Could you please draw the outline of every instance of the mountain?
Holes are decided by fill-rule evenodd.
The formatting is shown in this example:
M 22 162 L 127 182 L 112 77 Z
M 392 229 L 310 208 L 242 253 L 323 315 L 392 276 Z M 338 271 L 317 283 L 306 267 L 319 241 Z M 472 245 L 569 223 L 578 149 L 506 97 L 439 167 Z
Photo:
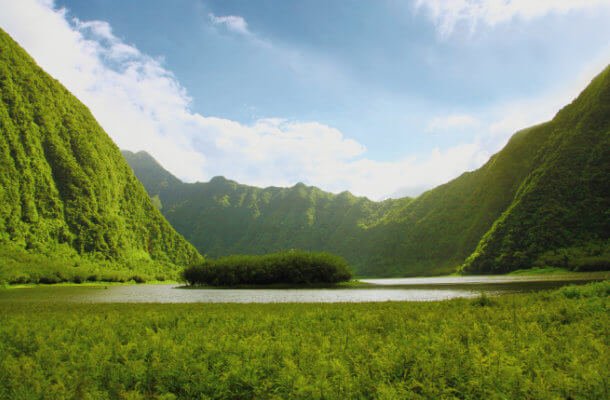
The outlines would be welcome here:
M 300 183 L 290 188 L 256 188 L 218 177 L 207 183 L 184 183 L 165 170 L 147 153 L 122 152 L 125 157 L 171 224 L 198 248 L 213 257 L 237 253 L 261 253 L 289 248 L 330 251 L 346 257 L 358 274 L 371 276 L 428 275 L 454 272 L 459 269 L 466 273 L 498 273 L 535 266 L 551 265 L 577 269 L 610 268 L 609 186 L 610 73 L 607 67 L 574 102 L 560 111 L 552 121 L 517 132 L 503 149 L 477 170 L 469 172 L 414 199 L 408 198 L 376 202 L 344 192 L 336 195 Z
M 0 30 L 0 199 L 0 278 L 11 280 L 36 281 L 37 269 L 49 269 L 48 264 L 68 269 L 49 272 L 59 274 L 70 274 L 78 265 L 105 266 L 110 269 L 162 274 L 199 259 L 200 255 L 181 235 L 177 233 L 154 206 L 117 147 L 95 120 L 90 111 L 63 86 L 43 71 L 25 51 L 4 32 Z
M 463 267 L 466 272 L 505 272 L 535 264 L 551 264 L 577 269 L 610 269 L 610 246 L 608 242 L 610 234 L 610 65 L 569 105 L 560 110 L 552 121 L 530 129 L 529 136 L 539 136 L 541 143 L 534 157 L 530 173 L 521 183 L 510 204 L 482 239 Z
M 192 243 L 208 255 L 214 257 L 232 254 L 260 254 L 294 248 L 321 251 L 331 251 L 345 256 L 354 265 L 359 266 L 363 258 L 359 248 L 366 235 L 367 228 L 398 203 L 408 203 L 410 199 L 374 202 L 364 197 L 357 197 L 347 192 L 336 195 L 300 183 L 290 188 L 269 187 L 264 189 L 240 184 L 218 176 L 206 183 L 184 183 L 172 175 L 147 153 L 123 151 L 124 156 L 170 223 Z
M 291 248 L 334 252 L 347 258 L 358 274 L 372 276 L 416 275 L 451 273 L 472 253 L 481 238 L 510 204 L 521 182 L 531 169 L 538 137 L 529 136 L 525 131 L 514 136 L 504 149 L 477 171 L 469 172 L 414 199 L 407 198 L 375 202 L 363 197 L 356 197 L 347 192 L 337 195 L 300 184 L 287 188 L 256 188 L 218 177 L 207 183 L 183 183 L 167 171 L 145 152 L 134 153 L 123 151 L 124 156 L 171 224 L 198 248 L 213 257 L 235 254 L 257 254 Z

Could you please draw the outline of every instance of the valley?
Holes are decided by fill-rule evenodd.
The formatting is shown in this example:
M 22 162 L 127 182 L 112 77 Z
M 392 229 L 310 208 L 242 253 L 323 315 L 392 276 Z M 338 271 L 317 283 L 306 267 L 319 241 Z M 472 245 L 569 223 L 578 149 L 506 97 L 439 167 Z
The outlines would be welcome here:
M 525 33 L 507 29 L 501 12 L 487 10 L 497 21 L 461 20 L 486 9 L 486 2 L 461 2 L 452 20 L 430 24 L 446 3 L 436 1 L 430 17 L 427 2 L 414 2 L 410 20 L 399 22 L 401 45 L 411 48 L 411 54 L 385 48 L 386 40 L 360 40 L 351 48 L 343 31 L 324 32 L 324 22 L 339 26 L 349 12 L 362 10 L 351 33 L 385 34 L 374 15 L 387 11 L 376 2 L 335 9 L 336 1 L 305 12 L 314 2 L 299 2 L 299 8 L 274 16 L 272 12 L 295 4 L 234 2 L 184 1 L 178 6 L 162 2 L 85 2 L 70 5 L 63 2 L 1 2 L 0 65 L 0 399 L 565 399 L 608 399 L 610 347 L 610 66 L 606 66 L 551 118 L 512 134 L 497 132 L 529 119 L 538 90 L 547 74 L 564 91 L 568 86 L 553 66 L 533 67 L 553 54 L 537 41 L 576 29 L 546 29 L 571 13 L 567 2 L 540 31 L 529 32 L 520 61 L 503 53 Z M 395 193 L 421 186 L 429 189 L 416 196 L 374 200 L 343 189 L 362 190 L 363 179 L 372 194 L 391 183 Z M 502 56 L 493 55 L 491 38 L 473 38 L 479 26 L 500 37 Z M 288 35 L 273 43 L 275 29 L 288 29 L 320 43 L 304 45 Z M 257 188 L 231 179 L 231 174 L 252 179 L 256 171 L 267 179 L 241 181 L 290 184 Z M 178 77 L 197 91 L 204 87 L 212 101 L 192 98 Z M 274 106 L 293 119 L 267 118 L 264 108 Z M 516 107 L 503 101 L 518 92 L 530 96 Z M 520 25 L 538 17 L 529 11 L 509 21 Z M 168 21 L 180 21 L 180 41 L 170 35 Z M 470 26 L 470 36 L 448 37 L 461 26 Z M 305 102 L 310 89 L 320 91 L 317 103 Z M 117 9 L 120 15 L 114 27 L 104 19 Z M 354 54 L 366 54 L 365 65 L 353 65 Z M 495 2 L 494 7 L 524 7 L 513 2 Z M 501 136 L 504 146 L 482 151 Z M 201 114 L 201 103 L 221 114 Z M 430 145 L 437 145 L 429 158 L 420 158 Z M 175 61 L 187 53 L 188 69 Z M 485 56 L 468 53 L 483 44 Z M 150 37 L 140 50 L 136 38 Z M 451 62 L 439 61 L 444 53 L 453 55 Z M 251 78 L 264 64 L 263 78 Z M 143 148 L 167 162 L 167 169 Z M 257 95 L 252 103 L 235 97 Z M 150 29 L 141 37 L 130 29 Z M 393 10 L 386 21 L 406 12 Z M 457 65 L 472 59 L 472 69 Z M 340 187 L 336 193 L 315 187 Z M 281 79 L 287 69 L 292 83 Z

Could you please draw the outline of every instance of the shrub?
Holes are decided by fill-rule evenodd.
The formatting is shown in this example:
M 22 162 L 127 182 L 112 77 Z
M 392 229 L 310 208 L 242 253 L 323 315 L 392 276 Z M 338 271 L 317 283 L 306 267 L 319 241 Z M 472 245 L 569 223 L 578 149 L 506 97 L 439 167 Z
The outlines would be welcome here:
M 588 257 L 585 257 L 572 261 L 572 269 L 576 271 L 605 271 L 610 270 L 610 259 L 606 256 L 592 256 Z
M 145 283 L 146 281 L 147 280 L 143 277 L 139 275 L 134 275 L 130 277 L 130 280 L 134 281 L 134 282 L 139 284 L 141 283 Z
M 479 296 L 472 300 L 471 304 L 474 306 L 485 307 L 487 307 L 495 305 L 495 301 L 491 298 L 484 292 L 482 292 Z
M 346 261 L 341 257 L 327 253 L 316 253 L 292 250 L 288 251 L 259 256 L 243 255 L 226 257 L 215 260 L 209 260 L 202 264 L 186 268 L 183 273 L 183 279 L 190 285 L 204 284 L 216 286 L 251 285 L 278 284 L 276 283 L 291 284 L 336 283 L 351 280 L 351 273 Z

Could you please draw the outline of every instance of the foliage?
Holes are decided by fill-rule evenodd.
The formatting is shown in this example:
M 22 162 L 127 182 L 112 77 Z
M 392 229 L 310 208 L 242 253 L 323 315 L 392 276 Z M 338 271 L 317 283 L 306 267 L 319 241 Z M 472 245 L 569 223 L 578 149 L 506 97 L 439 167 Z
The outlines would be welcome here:
M 544 263 L 550 251 L 563 252 L 565 256 L 565 265 L 551 264 L 579 270 L 606 269 L 610 268 L 610 191 L 610 67 L 607 67 L 571 104 L 563 108 L 551 122 L 532 129 L 533 134 L 544 136 L 544 144 L 537 152 L 533 169 L 520 186 L 511 204 L 495 222 L 490 230 L 485 234 L 474 253 L 470 256 L 463 267 L 464 271 L 474 273 L 487 272 L 500 273 Z M 587 248 L 595 244 L 601 246 L 598 255 L 570 259 L 570 253 L 577 248 Z
M 397 201 L 374 202 L 366 198 L 354 196 L 347 192 L 336 195 L 300 183 L 290 188 L 260 188 L 239 184 L 218 176 L 206 183 L 183 183 L 164 169 L 148 153 L 123 151 L 123 155 L 145 187 L 151 197 L 158 198 L 162 206 L 161 210 L 172 226 L 201 251 L 212 257 L 220 257 L 235 254 L 262 254 L 298 248 L 309 251 L 325 251 L 341 255 L 346 258 L 356 271 L 362 273 L 366 268 L 368 257 L 363 248 L 368 227 L 379 219 Z M 400 202 L 409 202 L 408 198 Z
M 599 243 L 604 245 L 603 255 L 609 253 L 610 207 L 610 68 L 606 68 L 574 102 L 560 111 L 552 121 L 517 132 L 503 149 L 476 171 L 469 172 L 414 199 L 409 198 L 379 202 L 353 196 L 347 192 L 335 195 L 301 184 L 288 188 L 255 188 L 217 177 L 206 183 L 184 184 L 166 171 L 147 153 L 123 153 L 151 196 L 157 196 L 170 223 L 198 248 L 212 256 L 222 256 L 239 253 L 258 254 L 292 248 L 331 252 L 346 257 L 358 275 L 379 276 L 447 274 L 463 264 L 462 271 L 469 273 L 500 273 L 542 265 L 540 256 L 550 251 Z M 604 255 L 573 262 L 572 269 L 608 268 L 610 259 Z
M 32 256 L 57 254 L 51 262 L 39 264 L 42 269 L 46 265 L 68 264 L 81 257 L 86 264 L 95 261 L 106 262 L 117 268 L 128 270 L 130 265 L 155 264 L 161 269 L 177 269 L 176 265 L 186 265 L 199 259 L 197 251 L 178 234 L 172 228 L 153 205 L 116 146 L 95 120 L 88 109 L 59 83 L 44 72 L 4 31 L 0 30 L 0 252 L 14 254 L 15 246 L 28 251 Z M 22 257 L 11 257 L 10 262 L 20 268 L 29 268 L 30 261 Z
M 608 340 L 610 283 L 606 282 L 579 287 L 568 287 L 557 291 L 497 297 L 483 307 L 468 299 L 439 302 L 403 303 L 313 304 L 92 304 L 11 301 L 11 292 L 30 289 L 0 290 L 0 398 L 15 399 L 47 398 L 132 399 L 351 399 L 364 398 L 393 399 L 545 399 L 550 398 L 599 399 L 608 398 Z
M 347 263 L 343 258 L 326 253 L 313 253 L 293 250 L 259 256 L 245 255 L 235 255 L 213 260 L 208 260 L 202 264 L 186 268 L 183 273 L 183 278 L 191 285 L 203 284 L 217 286 L 254 285 L 265 285 L 281 283 L 292 284 L 336 283 L 351 280 L 351 275 Z
M 174 265 L 143 259 L 133 263 L 117 263 L 110 260 L 103 260 L 94 258 L 88 255 L 80 255 L 67 245 L 57 246 L 51 253 L 40 253 L 27 251 L 14 244 L 10 245 L 0 246 L 0 283 L 13 284 L 48 284 L 70 282 L 78 283 L 91 282 L 125 282 L 132 281 L 136 282 L 174 280 L 178 279 L 179 274 Z

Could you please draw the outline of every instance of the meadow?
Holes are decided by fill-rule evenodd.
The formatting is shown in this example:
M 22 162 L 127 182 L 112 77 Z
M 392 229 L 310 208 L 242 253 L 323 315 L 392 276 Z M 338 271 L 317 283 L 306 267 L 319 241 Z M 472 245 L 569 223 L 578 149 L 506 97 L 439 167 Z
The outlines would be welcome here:
M 339 399 L 366 398 L 393 399 L 463 399 L 550 398 L 593 399 L 607 398 L 610 366 L 608 297 L 610 281 L 566 287 L 555 291 L 424 303 L 294 304 L 93 304 L 13 300 L 5 295 L 0 302 L 0 398 L 5 399 Z

